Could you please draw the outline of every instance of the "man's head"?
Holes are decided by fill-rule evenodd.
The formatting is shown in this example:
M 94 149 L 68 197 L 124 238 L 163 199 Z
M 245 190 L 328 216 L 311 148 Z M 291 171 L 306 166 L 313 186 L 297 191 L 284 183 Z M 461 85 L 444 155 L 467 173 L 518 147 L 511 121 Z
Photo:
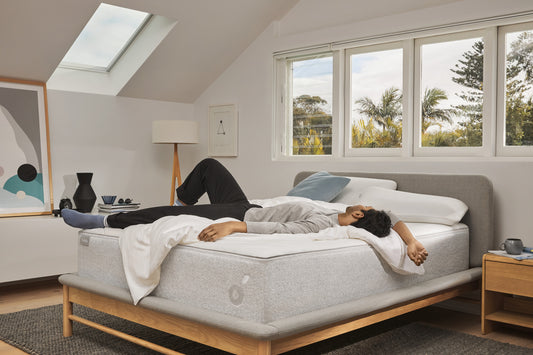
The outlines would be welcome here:
M 383 237 L 389 235 L 391 226 L 391 218 L 383 211 L 379 211 L 370 206 L 355 205 L 357 206 L 349 206 L 344 214 L 339 215 L 339 220 L 342 225 L 351 225 L 358 228 L 362 228 L 379 237 Z M 344 222 L 343 224 L 341 218 Z

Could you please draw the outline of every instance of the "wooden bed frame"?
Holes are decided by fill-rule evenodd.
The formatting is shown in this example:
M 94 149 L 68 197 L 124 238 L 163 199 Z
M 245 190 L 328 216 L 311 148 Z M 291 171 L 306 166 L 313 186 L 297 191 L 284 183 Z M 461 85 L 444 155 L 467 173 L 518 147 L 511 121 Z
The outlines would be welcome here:
M 337 175 L 387 178 L 397 181 L 399 190 L 448 196 L 459 198 L 469 206 L 469 211 L 462 222 L 469 226 L 471 238 L 470 245 L 470 274 L 460 283 L 414 299 L 398 303 L 364 314 L 354 316 L 309 330 L 295 331 L 288 335 L 279 337 L 275 336 L 255 337 L 197 321 L 188 317 L 183 317 L 129 303 L 125 298 L 113 297 L 87 287 L 80 287 L 74 282 L 69 282 L 69 275 L 61 276 L 60 280 L 63 284 L 63 333 L 66 338 L 72 335 L 72 322 L 76 321 L 82 323 L 164 354 L 179 354 L 178 352 L 101 325 L 73 314 L 73 303 L 93 309 L 206 345 L 236 354 L 278 354 L 342 334 L 394 317 L 456 297 L 463 293 L 479 289 L 480 283 L 482 254 L 492 246 L 492 184 L 486 178 L 478 176 L 456 175 L 392 174 L 346 173 L 336 173 Z M 296 184 L 313 172 L 304 172 L 297 175 L 295 179 Z
M 474 281 L 463 285 L 455 287 L 424 297 L 390 307 L 358 317 L 352 318 L 323 327 L 275 340 L 260 340 L 163 313 L 144 308 L 65 285 L 63 287 L 63 334 L 66 338 L 72 335 L 72 322 L 76 321 L 137 344 L 164 354 L 182 354 L 172 350 L 74 315 L 72 311 L 72 304 L 74 303 L 112 315 L 171 334 L 226 351 L 237 354 L 279 354 L 339 335 L 388 319 L 456 297 L 463 293 L 479 289 L 479 281 Z

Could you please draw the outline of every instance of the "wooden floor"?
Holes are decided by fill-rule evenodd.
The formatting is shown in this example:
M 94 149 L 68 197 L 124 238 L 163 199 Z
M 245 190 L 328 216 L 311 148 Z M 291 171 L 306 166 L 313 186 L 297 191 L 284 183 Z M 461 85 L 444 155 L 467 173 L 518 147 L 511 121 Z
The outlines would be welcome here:
M 418 311 L 412 312 L 408 317 L 414 321 L 420 322 L 473 335 L 492 339 L 497 341 L 509 343 L 533 349 L 533 329 L 529 329 L 509 326 L 499 326 L 495 331 L 484 336 L 481 334 L 480 317 L 472 314 L 454 311 L 438 307 L 429 307 Z M 37 308 L 50 305 L 62 303 L 62 289 L 56 280 L 47 280 L 32 283 L 16 285 L 0 286 L 0 314 L 14 312 L 26 309 Z M 0 341 L 0 355 L 25 354 L 25 353 Z

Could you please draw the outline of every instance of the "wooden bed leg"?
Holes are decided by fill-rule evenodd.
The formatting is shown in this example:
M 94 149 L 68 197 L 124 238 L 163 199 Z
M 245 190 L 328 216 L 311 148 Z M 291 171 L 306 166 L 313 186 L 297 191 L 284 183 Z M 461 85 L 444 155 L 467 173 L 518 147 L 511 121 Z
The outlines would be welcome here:
M 73 311 L 73 307 L 72 302 L 69 301 L 69 287 L 65 285 L 63 285 L 63 336 L 66 337 L 72 336 L 72 328 L 73 322 L 70 318 L 71 315 L 72 317 Z
M 271 355 L 271 341 L 259 341 L 257 344 L 257 354 L 260 355 Z

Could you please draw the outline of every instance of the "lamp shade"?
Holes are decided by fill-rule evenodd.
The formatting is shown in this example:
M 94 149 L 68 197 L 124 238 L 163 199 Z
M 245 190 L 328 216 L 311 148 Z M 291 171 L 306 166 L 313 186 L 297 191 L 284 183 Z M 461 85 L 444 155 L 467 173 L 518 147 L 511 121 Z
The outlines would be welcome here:
M 174 120 L 159 120 L 157 121 L 153 121 L 152 126 L 152 143 L 198 143 L 199 141 L 198 123 L 194 121 Z

